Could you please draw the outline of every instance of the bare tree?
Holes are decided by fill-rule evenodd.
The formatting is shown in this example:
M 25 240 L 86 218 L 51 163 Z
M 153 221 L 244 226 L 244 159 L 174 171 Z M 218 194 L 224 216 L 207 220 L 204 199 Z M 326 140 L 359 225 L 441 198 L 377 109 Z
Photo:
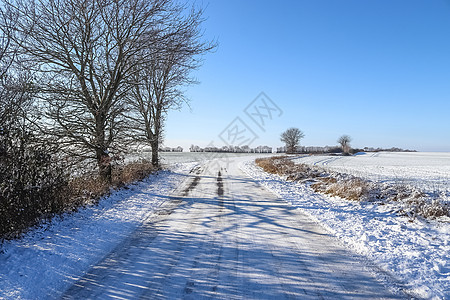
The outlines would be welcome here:
M 344 154 L 348 154 L 349 153 L 351 148 L 350 147 L 350 143 L 352 139 L 351 138 L 349 135 L 342 135 L 337 141 L 341 146 Z
M 29 61 L 40 75 L 36 82 L 41 101 L 47 106 L 47 128 L 58 140 L 71 155 L 76 155 L 83 159 L 96 159 L 102 178 L 111 180 L 111 151 L 120 150 L 120 140 L 125 136 L 124 125 L 125 97 L 129 91 L 125 81 L 146 61 L 146 57 L 137 58 L 136 53 L 145 54 L 145 49 L 150 49 L 157 43 L 152 37 L 159 38 L 158 27 L 165 17 L 164 12 L 170 0 L 130 0 L 126 1 L 114 0 L 109 1 L 101 0 L 2 0 L 4 6 L 18 21 L 11 36 L 20 47 L 22 59 Z M 26 35 L 26 39 L 15 38 Z
M 36 115 L 34 108 L 34 95 L 31 74 L 17 56 L 18 48 L 12 39 L 12 30 L 18 21 L 10 16 L 0 5 L 0 144 L 0 240 L 4 237 L 13 237 L 28 226 L 33 225 L 44 215 L 48 215 L 55 212 L 60 206 L 58 191 L 66 183 L 65 170 L 56 161 L 53 155 L 55 150 L 52 145 L 42 140 L 35 127 Z
M 31 104 L 31 90 L 29 85 L 30 77 L 20 67 L 17 63 L 17 47 L 12 43 L 11 32 L 15 25 L 16 20 L 9 17 L 5 11 L 0 8 L 0 101 L 0 157 L 7 156 L 9 151 L 13 146 L 15 136 L 24 131 L 28 125 L 26 121 L 26 117 Z
M 172 6 L 165 20 L 164 27 L 158 40 L 160 44 L 157 52 L 146 53 L 145 56 L 149 57 L 144 66 L 135 73 L 135 79 L 132 83 L 132 92 L 129 101 L 131 111 L 128 116 L 133 133 L 131 137 L 135 140 L 142 141 L 150 144 L 152 151 L 152 165 L 159 166 L 158 150 L 162 141 L 162 136 L 165 118 L 169 110 L 179 108 L 187 100 L 183 91 L 183 87 L 197 82 L 189 74 L 200 66 L 202 55 L 214 48 L 216 44 L 201 41 L 202 35 L 199 27 L 203 21 L 203 10 L 192 10 L 187 14 L 182 6 Z
M 295 153 L 299 144 L 300 140 L 305 136 L 303 132 L 300 129 L 296 128 L 290 128 L 281 134 L 281 136 L 280 140 L 286 144 L 286 149 L 287 153 Z

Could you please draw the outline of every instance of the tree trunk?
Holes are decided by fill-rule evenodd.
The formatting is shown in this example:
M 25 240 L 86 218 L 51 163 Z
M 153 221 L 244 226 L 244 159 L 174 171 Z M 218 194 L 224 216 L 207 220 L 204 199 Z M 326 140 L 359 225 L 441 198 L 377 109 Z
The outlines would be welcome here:
M 290 145 L 290 146 L 287 147 L 287 154 L 294 154 L 295 152 L 295 146 Z
M 99 174 L 102 179 L 110 183 L 112 182 L 112 173 L 111 158 L 108 151 L 105 140 L 106 140 L 105 133 L 106 115 L 103 110 L 99 110 L 95 115 L 96 129 L 96 133 L 95 131 L 97 145 L 96 146 L 96 156 L 97 162 L 99 169 Z
M 154 124 L 152 125 L 154 126 L 153 139 L 150 141 L 152 149 L 152 165 L 157 168 L 159 168 L 159 154 L 158 152 L 160 144 L 161 126 L 161 106 L 158 105 L 156 108 L 156 112 L 153 119 Z
M 158 140 L 151 142 L 152 154 L 152 164 L 153 166 L 158 168 L 159 166 L 159 155 L 158 151 L 159 149 L 159 145 Z
M 100 150 L 97 150 L 97 162 L 99 169 L 99 174 L 102 179 L 105 180 L 110 183 L 112 182 L 112 172 L 111 159 L 108 153 L 104 151 Z

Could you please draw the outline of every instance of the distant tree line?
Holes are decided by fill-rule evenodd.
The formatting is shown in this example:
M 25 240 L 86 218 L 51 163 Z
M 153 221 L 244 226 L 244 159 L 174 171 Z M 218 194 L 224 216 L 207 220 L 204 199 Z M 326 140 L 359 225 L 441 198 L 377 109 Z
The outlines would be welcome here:
M 396 147 L 386 148 L 379 148 L 369 147 L 365 147 L 361 149 L 356 149 L 360 151 L 357 152 L 417 152 L 417 150 L 404 149 Z
M 231 153 L 272 153 L 273 151 L 272 147 L 266 146 L 259 146 L 254 148 L 250 148 L 248 145 L 240 146 L 226 146 L 220 147 L 210 146 L 203 148 L 200 147 L 196 145 L 191 145 L 190 149 L 189 147 L 190 152 L 210 152 Z
M 289 152 L 289 153 L 308 154 L 321 154 L 338 153 L 342 153 L 342 149 L 338 146 L 297 146 L 294 150 L 293 152 Z M 288 153 L 287 149 L 284 145 L 283 147 L 278 147 L 276 150 L 277 153 Z
M 299 145 L 300 141 L 305 135 L 302 131 L 297 128 L 292 127 L 283 132 L 280 137 L 280 140 L 285 143 L 285 147 L 279 147 L 276 149 L 276 153 L 298 154 L 340 154 L 347 155 L 354 154 L 360 152 L 378 152 L 382 151 L 397 152 L 415 152 L 415 150 L 406 150 L 399 148 L 395 147 L 386 149 L 378 148 L 365 147 L 364 149 L 353 148 L 349 145 L 352 139 L 349 135 L 343 135 L 339 137 L 337 141 L 340 146 L 326 146 L 322 147 L 310 146 L 308 147 Z
M 175 148 L 167 147 L 163 147 L 159 148 L 158 152 L 183 152 L 183 148 L 180 146 L 179 146 Z

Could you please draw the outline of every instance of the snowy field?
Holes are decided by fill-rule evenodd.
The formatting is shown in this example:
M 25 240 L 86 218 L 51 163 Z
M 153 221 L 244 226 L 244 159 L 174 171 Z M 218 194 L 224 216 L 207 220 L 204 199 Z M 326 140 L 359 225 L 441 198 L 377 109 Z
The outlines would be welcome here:
M 291 182 L 285 180 L 279 176 L 264 172 L 252 162 L 241 163 L 241 169 L 279 197 L 298 207 L 340 240 L 344 244 L 355 252 L 368 258 L 368 264 L 374 263 L 375 267 L 398 280 L 391 283 L 393 289 L 401 289 L 417 298 L 430 299 L 450 299 L 450 223 L 441 223 L 416 219 L 412 221 L 407 218 L 396 215 L 390 205 L 381 206 L 369 203 L 360 203 L 327 196 L 315 193 L 307 184 Z M 319 157 L 308 158 L 309 163 L 320 162 Z M 342 161 L 353 161 L 346 158 Z
M 450 194 L 450 153 L 442 153 L 438 152 L 432 153 L 420 152 L 402 153 L 378 152 L 376 153 L 359 153 L 353 156 L 326 156 L 322 155 L 314 156 L 303 156 L 293 160 L 297 163 L 301 163 L 323 167 L 328 170 L 351 174 L 355 176 L 380 182 L 387 182 L 391 183 L 413 185 L 426 192 L 431 193 L 437 192 L 446 194 Z

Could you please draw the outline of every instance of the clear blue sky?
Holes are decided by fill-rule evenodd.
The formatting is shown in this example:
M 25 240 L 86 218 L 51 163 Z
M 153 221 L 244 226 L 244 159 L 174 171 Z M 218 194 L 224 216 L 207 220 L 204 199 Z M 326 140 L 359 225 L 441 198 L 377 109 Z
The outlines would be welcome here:
M 306 133 L 301 145 L 316 146 L 335 145 L 339 135 L 348 134 L 353 138 L 352 147 L 398 147 L 415 149 L 421 151 L 450 151 L 450 0 L 300 0 L 296 1 L 226 0 L 211 0 L 197 3 L 206 8 L 204 25 L 205 38 L 218 40 L 217 52 L 208 54 L 202 67 L 194 74 L 201 84 L 187 88 L 187 94 L 191 100 L 190 106 L 170 113 L 167 121 L 165 145 L 174 147 L 180 145 L 186 148 L 191 144 L 205 146 L 211 142 L 219 146 L 224 144 L 219 135 L 238 116 L 258 137 L 250 146 L 267 145 L 274 147 L 283 146 L 279 139 L 280 133 L 289 127 L 297 127 Z M 263 131 L 245 114 L 244 109 L 263 91 L 284 112 L 267 121 Z

